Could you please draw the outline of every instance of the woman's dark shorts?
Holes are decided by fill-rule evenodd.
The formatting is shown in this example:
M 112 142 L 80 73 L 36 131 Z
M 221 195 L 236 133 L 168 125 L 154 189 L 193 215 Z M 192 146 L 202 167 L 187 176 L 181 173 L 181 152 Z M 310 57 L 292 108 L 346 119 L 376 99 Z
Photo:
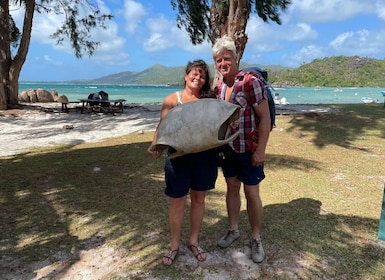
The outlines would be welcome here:
M 223 162 L 222 167 L 223 174 L 225 178 L 232 177 L 236 177 L 242 182 L 246 185 L 256 185 L 260 183 L 265 177 L 264 170 L 264 166 L 253 166 L 251 158 L 252 154 L 251 152 L 239 153 L 235 153 L 229 146 L 226 158 L 227 159 Z
M 216 163 L 216 152 L 213 150 L 206 151 L 180 156 L 173 159 L 166 158 L 165 167 L 165 177 L 166 185 L 165 194 L 170 197 L 175 198 L 179 198 L 187 195 L 190 189 L 197 191 L 206 191 L 214 188 L 218 173 L 218 169 Z M 173 151 L 169 149 L 168 154 Z

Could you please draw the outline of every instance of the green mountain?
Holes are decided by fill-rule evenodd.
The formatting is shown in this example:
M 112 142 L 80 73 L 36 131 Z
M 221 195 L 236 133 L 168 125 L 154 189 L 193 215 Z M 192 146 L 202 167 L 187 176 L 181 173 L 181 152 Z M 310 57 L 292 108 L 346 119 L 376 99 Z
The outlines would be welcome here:
M 351 57 L 341 56 L 313 60 L 311 63 L 301 65 L 299 68 L 293 69 L 285 69 L 277 71 L 269 71 L 270 82 L 275 84 L 303 86 L 308 87 L 324 86 L 325 87 L 385 87 L 385 60 L 374 59 L 365 57 L 353 56 Z
M 276 87 L 297 86 L 314 87 L 318 86 L 333 87 L 385 87 L 385 60 L 374 59 L 365 57 L 352 56 L 352 57 L 339 56 L 313 60 L 311 63 L 303 64 L 297 68 L 289 68 L 276 65 L 270 65 L 264 66 L 246 63 L 242 62 L 240 68 L 245 68 L 253 66 L 258 66 L 268 70 L 269 76 L 269 81 Z M 91 80 L 69 81 L 73 83 L 90 84 L 127 84 L 150 85 L 179 85 L 183 84 L 184 78 L 184 66 L 172 67 L 168 67 L 157 64 L 140 72 L 128 71 L 110 75 Z M 214 74 L 214 66 L 210 64 L 210 71 L 212 77 Z
M 169 67 L 164 66 L 157 64 L 151 67 L 144 70 L 140 72 L 130 71 L 122 72 L 101 77 L 96 79 L 88 80 L 82 80 L 68 81 L 68 82 L 80 84 L 127 84 L 150 85 L 182 85 L 184 82 L 184 76 L 185 66 Z M 255 65 L 245 63 L 241 62 L 241 68 L 245 68 L 250 67 Z M 209 65 L 210 70 L 211 78 L 213 78 L 214 72 L 214 65 Z M 278 66 L 273 66 L 268 69 L 285 69 L 285 68 Z

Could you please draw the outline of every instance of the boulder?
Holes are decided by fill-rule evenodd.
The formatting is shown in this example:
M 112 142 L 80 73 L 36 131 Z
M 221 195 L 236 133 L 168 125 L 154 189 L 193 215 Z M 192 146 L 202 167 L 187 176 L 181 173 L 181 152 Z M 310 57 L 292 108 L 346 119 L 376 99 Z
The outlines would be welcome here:
M 59 96 L 57 91 L 53 89 L 51 90 L 51 94 L 54 100 L 54 102 L 57 102 L 57 100 Z
M 22 102 L 30 102 L 30 101 L 27 91 L 24 91 L 20 93 L 18 97 L 19 101 Z
M 68 98 L 64 95 L 62 95 L 57 98 L 57 102 L 62 103 L 68 103 L 69 102 Z
M 31 103 L 35 103 L 39 101 L 38 100 L 37 95 L 35 90 L 31 89 L 27 91 L 27 94 L 29 98 L 29 102 Z
M 48 103 L 49 102 L 54 102 L 54 99 L 51 93 L 48 91 L 44 89 L 40 88 L 39 87 L 36 91 L 37 98 L 38 102 Z

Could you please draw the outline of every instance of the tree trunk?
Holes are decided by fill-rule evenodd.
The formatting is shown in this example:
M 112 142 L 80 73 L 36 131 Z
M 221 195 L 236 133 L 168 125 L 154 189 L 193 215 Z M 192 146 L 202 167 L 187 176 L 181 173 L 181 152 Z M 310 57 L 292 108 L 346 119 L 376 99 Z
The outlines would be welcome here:
M 211 27 L 210 39 L 213 45 L 216 39 L 221 37 L 226 34 L 230 36 L 235 40 L 237 53 L 237 64 L 239 65 L 247 43 L 247 36 L 245 32 L 251 9 L 250 0 L 231 0 L 225 1 L 217 0 L 213 0 L 210 13 Z M 213 84 L 214 88 L 222 78 L 222 77 L 215 67 L 215 72 Z
M 247 42 L 248 38 L 245 32 L 250 13 L 250 9 L 251 9 L 249 0 L 239 0 L 237 1 L 230 1 L 230 6 L 228 20 L 228 25 L 227 34 L 233 37 L 236 46 L 237 54 L 237 60 L 238 66 L 243 55 Z
M 9 5 L 8 1 L 1 1 L 0 6 L 0 42 L 1 57 L 0 68 L 0 77 L 1 81 L 0 90 L 0 109 L 4 110 L 18 104 L 18 82 L 21 70 L 27 56 L 29 47 L 35 4 L 35 0 L 25 1 L 25 10 L 22 34 L 19 47 L 16 56 L 12 59 L 10 48 L 9 11 Z
M 0 48 L 1 52 L 0 69 L 0 77 L 1 81 L 0 88 L 0 110 L 6 110 L 8 107 L 7 89 L 8 81 L 8 73 L 9 65 L 11 60 L 10 43 L 10 38 L 9 33 L 10 35 L 9 20 L 9 5 L 8 1 L 0 1 Z

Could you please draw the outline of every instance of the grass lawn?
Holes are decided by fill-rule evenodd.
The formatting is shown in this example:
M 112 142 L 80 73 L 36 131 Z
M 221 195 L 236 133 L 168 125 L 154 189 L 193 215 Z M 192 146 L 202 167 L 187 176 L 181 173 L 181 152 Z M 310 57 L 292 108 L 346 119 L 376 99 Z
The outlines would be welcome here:
M 261 265 L 241 266 L 232 257 L 236 251 L 246 251 L 250 233 L 244 199 L 242 205 L 240 221 L 241 237 L 231 249 L 219 250 L 215 242 L 228 228 L 225 200 L 226 187 L 220 172 L 215 191 L 208 192 L 206 210 L 200 243 L 213 258 L 220 256 L 224 261 L 202 263 L 184 262 L 183 254 L 169 269 L 160 264 L 161 257 L 169 245 L 167 199 L 164 194 L 163 159 L 151 160 L 145 153 L 154 133 L 133 134 L 100 142 L 35 150 L 24 154 L 0 158 L 0 275 L 11 277 L 6 279 L 32 279 L 37 276 L 35 270 L 57 263 L 66 263 L 68 271 L 81 257 L 81 253 L 105 245 L 114 249 L 126 261 L 110 271 L 103 279 L 227 279 L 356 279 L 384 279 L 385 263 L 385 242 L 377 240 L 385 180 L 384 166 L 385 158 L 385 109 L 382 104 L 356 104 L 352 105 L 332 105 L 339 113 L 277 116 L 277 126 L 271 134 L 267 151 L 266 178 L 261 185 L 261 193 L 264 205 L 264 226 L 262 232 L 267 258 Z M 181 241 L 187 244 L 189 231 L 187 214 Z M 58 270 L 45 279 L 61 279 Z

